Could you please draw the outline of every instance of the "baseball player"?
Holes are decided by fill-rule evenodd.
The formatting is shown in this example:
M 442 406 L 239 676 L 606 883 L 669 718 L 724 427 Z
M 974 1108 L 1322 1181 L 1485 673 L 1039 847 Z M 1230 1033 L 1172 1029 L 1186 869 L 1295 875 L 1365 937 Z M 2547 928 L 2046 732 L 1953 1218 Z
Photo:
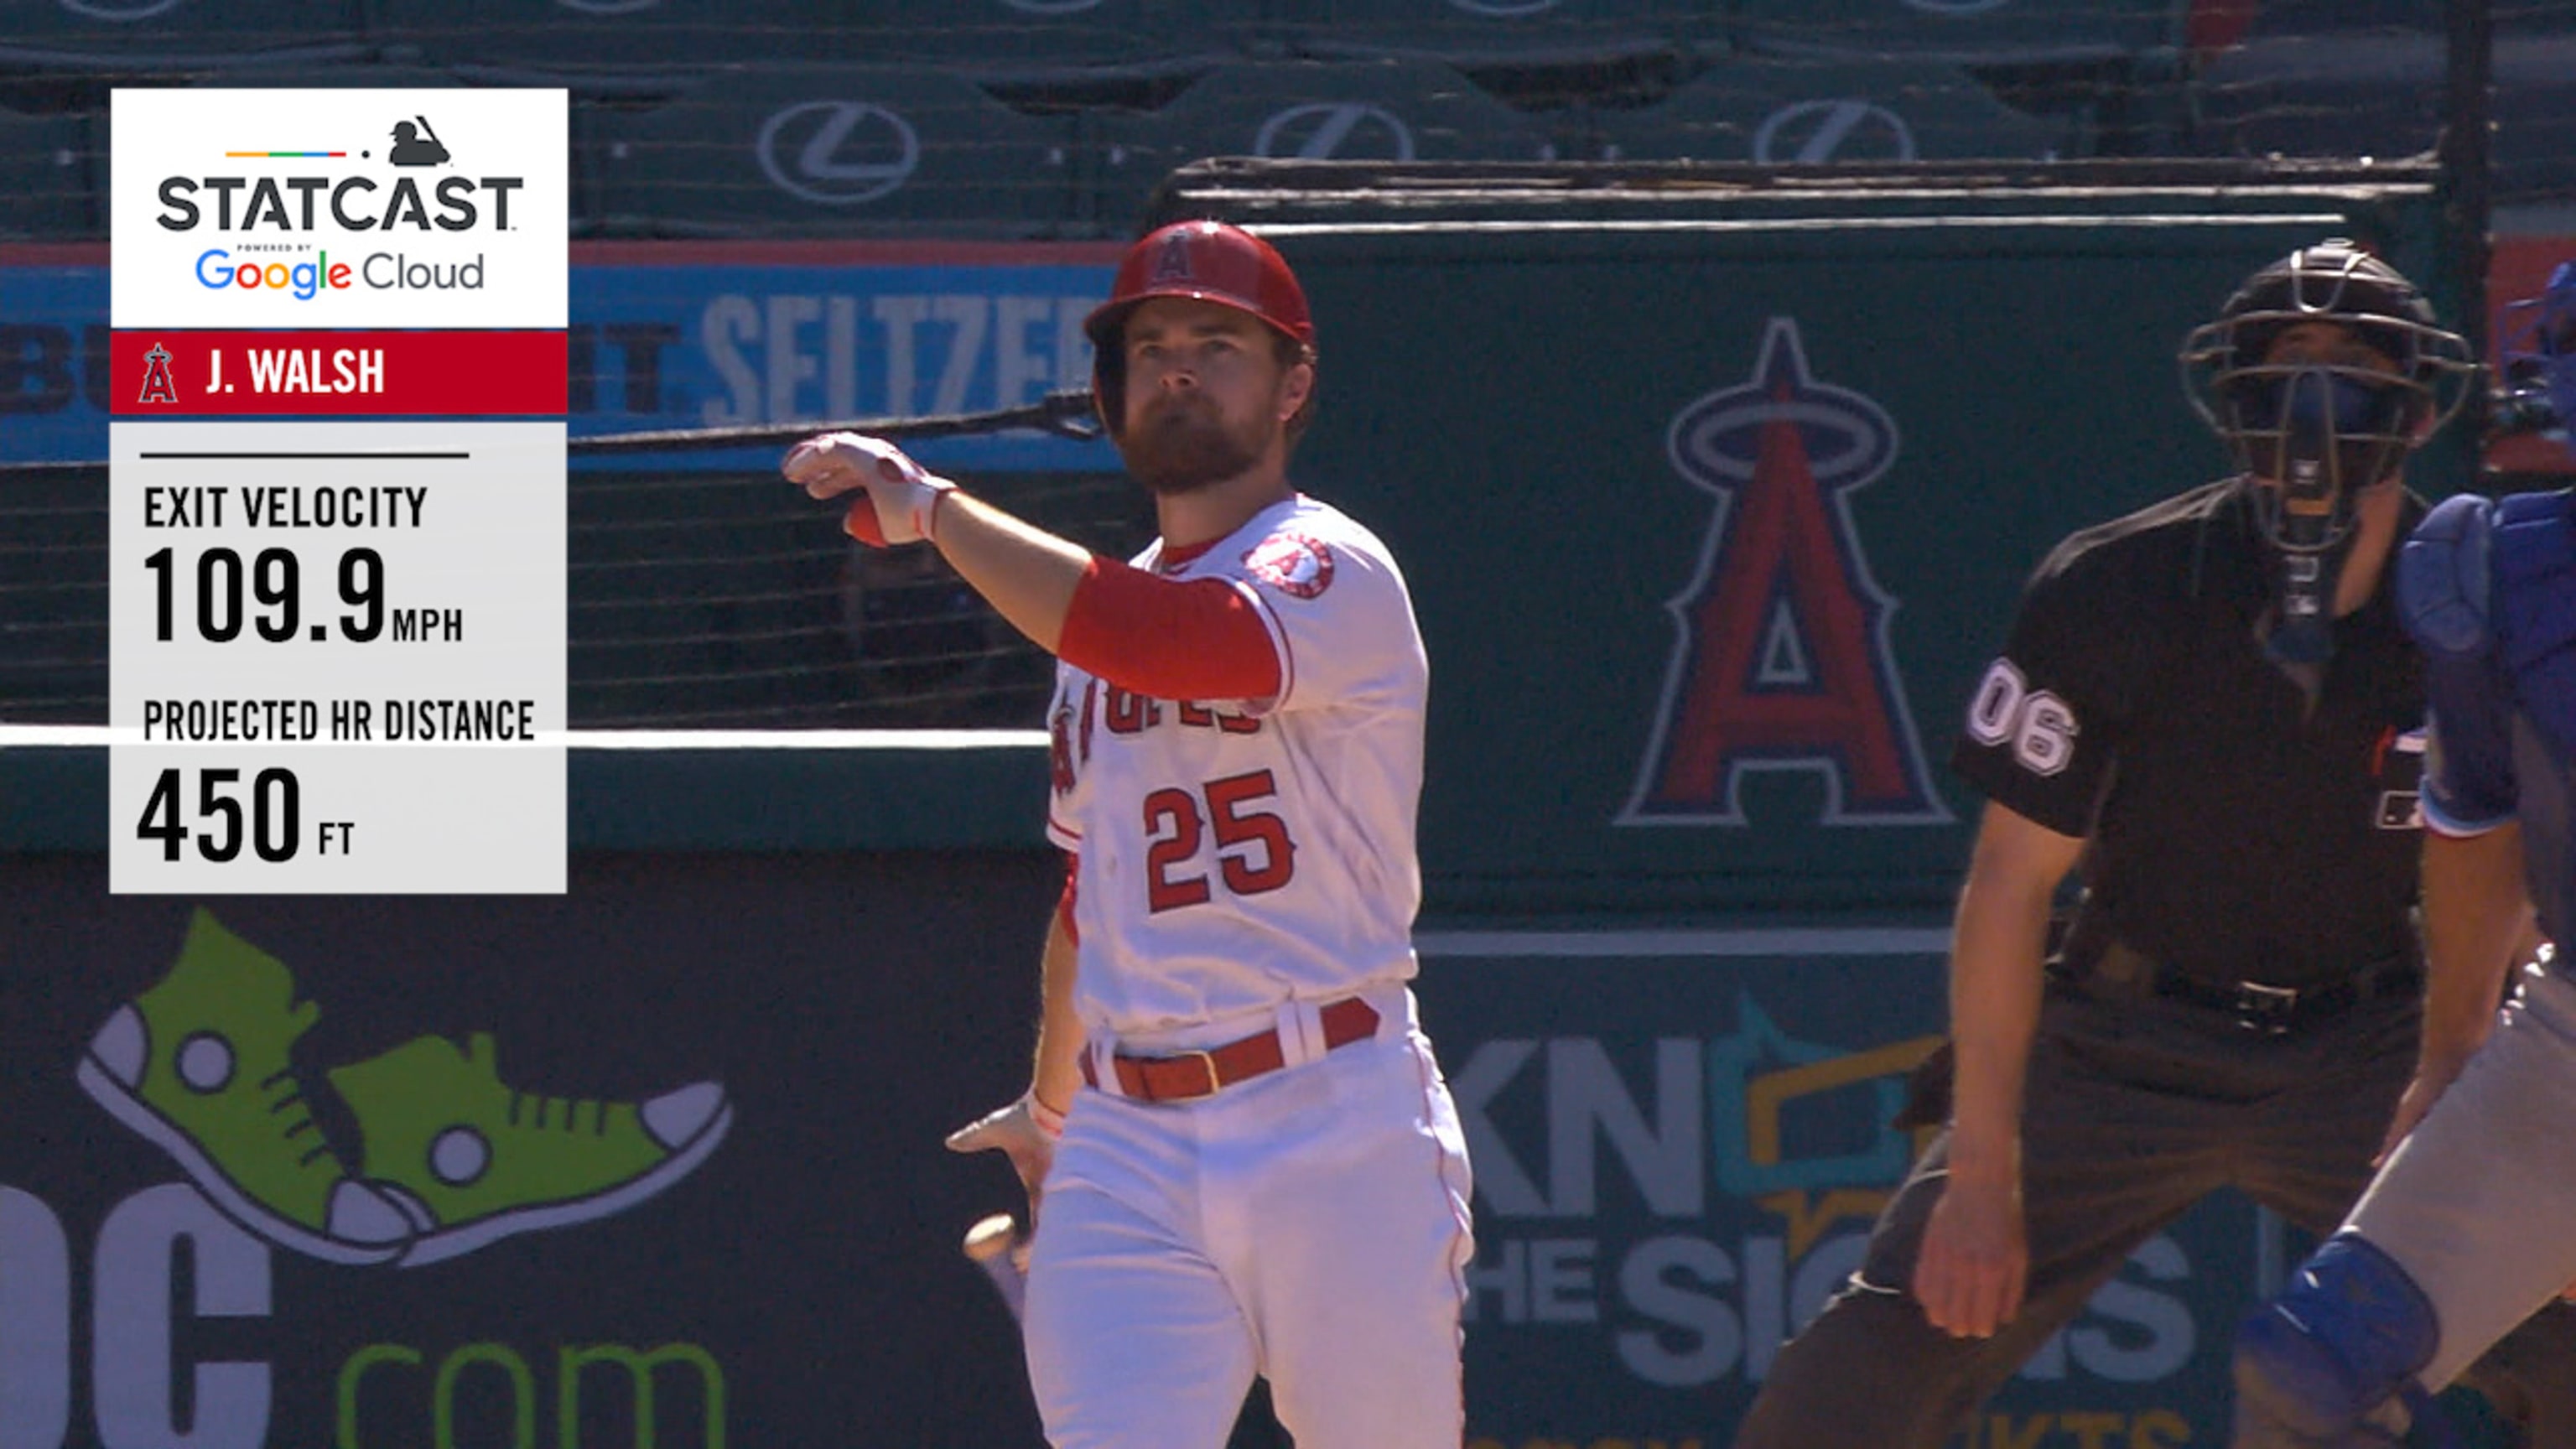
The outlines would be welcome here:
M 1108 301 L 1088 317 L 1099 411 L 1131 474 L 1153 495 L 1161 537 L 1129 565 L 1100 558 L 983 503 L 880 440 L 837 433 L 798 445 L 785 473 L 818 498 L 862 489 L 846 526 L 866 543 L 928 542 L 1009 621 L 1058 657 L 1048 830 L 1070 867 L 1042 958 L 1043 1010 L 1032 1083 L 1020 1100 L 952 1137 L 952 1147 L 1005 1150 L 1028 1188 L 1035 1222 L 1023 1321 L 1031 1378 L 1049 1439 L 1062 1448 L 1211 1449 L 1225 1441 L 1256 1373 L 1268 1377 L 1278 1417 L 1304 1449 L 1456 1449 L 1463 1433 L 1460 1356 L 1470 1188 L 1463 1136 L 1409 991 L 1427 663 L 1403 578 L 1380 539 L 1288 481 L 1287 460 L 1315 405 L 1314 332 L 1299 282 L 1273 247 L 1232 225 L 1191 221 L 1148 234 L 1125 255 Z
M 2474 365 L 2406 278 L 2344 240 L 2304 248 L 2255 272 L 2183 346 L 2195 404 L 2231 448 L 2239 473 L 2069 537 L 2031 578 L 2004 650 L 1976 689 L 1952 764 L 1988 797 L 1954 924 L 1951 995 L 1955 1080 L 1945 1126 L 1887 1206 L 1855 1276 L 1777 1358 L 1735 1441 L 1739 1449 L 1938 1447 L 2152 1235 L 2214 1189 L 2231 1186 L 2320 1232 L 2357 1198 L 2414 1063 L 2424 975 L 2414 928 L 2423 677 L 2382 575 L 2394 543 L 2424 510 L 2399 481 L 2403 460 L 2457 405 Z M 2060 881 L 2079 869 L 2084 889 L 2054 960 L 2044 952 Z M 2548 1426 L 2535 1443 L 2571 1443 L 2568 1423 Z
M 2562 942 L 2576 922 L 2576 490 L 2491 499 L 2461 494 L 2435 509 L 2400 552 L 2397 591 L 2404 622 L 2424 649 L 2434 734 L 2425 795 L 2424 914 L 2433 985 L 2420 1064 L 2390 1136 L 2399 1145 L 2342 1227 L 2303 1265 L 2281 1296 L 2248 1318 L 2237 1336 L 2238 1446 L 2254 1449 L 2385 1444 L 2406 1415 L 2389 1411 L 2392 1397 L 2416 1407 L 2576 1278 L 2576 1233 L 2552 1230 L 2576 1195 L 2576 1144 L 2566 1128 L 2576 1101 L 2576 984 L 2546 946 L 2521 966 L 2518 992 L 2499 1016 L 2495 1006 L 2533 909 L 2544 938 Z M 2576 264 L 2560 266 L 2536 308 L 2527 348 L 2507 357 L 2513 407 L 2529 418 L 2576 416 Z

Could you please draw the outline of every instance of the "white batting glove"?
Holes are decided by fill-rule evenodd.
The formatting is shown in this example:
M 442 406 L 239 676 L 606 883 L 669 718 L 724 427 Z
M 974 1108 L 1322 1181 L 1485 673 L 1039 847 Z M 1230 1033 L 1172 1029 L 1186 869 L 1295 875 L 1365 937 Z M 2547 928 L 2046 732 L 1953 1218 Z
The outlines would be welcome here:
M 945 1139 L 948 1149 L 965 1154 L 995 1149 L 1003 1152 L 1021 1180 L 1030 1202 L 1032 1222 L 1064 1123 L 1064 1115 L 1045 1105 L 1032 1092 L 952 1133 Z
M 795 446 L 781 463 L 784 475 L 814 498 L 825 499 L 863 488 L 867 496 L 854 505 L 845 519 L 844 529 L 863 543 L 882 548 L 932 538 L 933 522 L 941 499 L 956 488 L 950 480 L 928 473 L 898 447 L 882 439 L 846 432 L 818 435 Z

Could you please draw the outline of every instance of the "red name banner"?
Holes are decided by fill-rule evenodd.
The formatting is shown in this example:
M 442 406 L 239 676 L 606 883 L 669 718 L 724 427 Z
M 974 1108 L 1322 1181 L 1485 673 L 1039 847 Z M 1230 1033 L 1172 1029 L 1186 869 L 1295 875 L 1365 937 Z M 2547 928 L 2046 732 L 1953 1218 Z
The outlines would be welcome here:
M 111 335 L 109 391 L 112 415 L 123 420 L 207 416 L 560 416 L 567 410 L 567 334 L 557 330 L 395 330 L 231 331 L 124 329 Z

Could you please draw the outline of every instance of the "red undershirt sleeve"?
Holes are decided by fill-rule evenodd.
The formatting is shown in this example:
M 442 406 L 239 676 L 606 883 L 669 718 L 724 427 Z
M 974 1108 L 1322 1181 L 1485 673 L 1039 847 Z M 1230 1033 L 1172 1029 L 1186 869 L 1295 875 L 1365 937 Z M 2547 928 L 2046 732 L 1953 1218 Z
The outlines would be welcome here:
M 1283 681 L 1278 649 L 1256 606 L 1245 593 L 1224 579 L 1174 580 L 1110 560 L 1094 558 L 1075 590 L 1060 635 L 1058 653 L 1064 660 L 1124 690 L 1151 698 L 1181 701 L 1267 700 L 1279 695 Z

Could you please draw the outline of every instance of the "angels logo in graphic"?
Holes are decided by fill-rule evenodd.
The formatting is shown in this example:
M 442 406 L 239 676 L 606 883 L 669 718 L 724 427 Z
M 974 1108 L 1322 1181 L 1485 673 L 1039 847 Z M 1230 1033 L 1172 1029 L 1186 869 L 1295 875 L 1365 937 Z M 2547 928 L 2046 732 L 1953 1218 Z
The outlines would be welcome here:
M 175 404 L 179 401 L 174 382 L 170 374 L 170 355 L 162 345 L 156 342 L 145 356 L 147 370 L 138 402 L 142 404 L 162 403 Z

